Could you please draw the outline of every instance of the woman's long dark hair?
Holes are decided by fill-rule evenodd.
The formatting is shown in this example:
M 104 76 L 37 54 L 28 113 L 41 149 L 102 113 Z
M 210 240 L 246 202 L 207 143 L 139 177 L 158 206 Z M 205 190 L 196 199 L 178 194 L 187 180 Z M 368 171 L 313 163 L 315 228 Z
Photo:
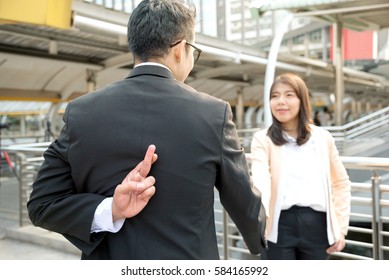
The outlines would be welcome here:
M 302 78 L 295 74 L 291 73 L 286 73 L 278 76 L 274 81 L 270 90 L 271 94 L 276 84 L 286 84 L 292 87 L 297 95 L 300 101 L 300 108 L 298 116 L 298 126 L 297 130 L 298 134 L 296 141 L 299 146 L 303 145 L 305 143 L 309 140 L 311 133 L 310 125 L 312 122 L 311 117 L 311 107 L 308 88 Z M 283 127 L 281 123 L 272 115 L 273 124 L 269 128 L 267 134 L 270 137 L 274 144 L 280 146 L 285 144 L 288 142 L 285 138 L 283 134 Z

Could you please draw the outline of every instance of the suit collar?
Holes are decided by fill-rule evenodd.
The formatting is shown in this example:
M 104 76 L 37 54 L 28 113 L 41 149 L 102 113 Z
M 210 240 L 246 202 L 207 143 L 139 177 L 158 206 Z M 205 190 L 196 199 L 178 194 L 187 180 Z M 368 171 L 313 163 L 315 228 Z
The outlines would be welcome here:
M 170 70 L 164 67 L 156 65 L 152 65 L 147 64 L 143 65 L 140 65 L 132 69 L 128 77 L 126 78 L 131 78 L 142 75 L 148 75 L 157 76 L 170 79 L 175 79 L 175 78 Z

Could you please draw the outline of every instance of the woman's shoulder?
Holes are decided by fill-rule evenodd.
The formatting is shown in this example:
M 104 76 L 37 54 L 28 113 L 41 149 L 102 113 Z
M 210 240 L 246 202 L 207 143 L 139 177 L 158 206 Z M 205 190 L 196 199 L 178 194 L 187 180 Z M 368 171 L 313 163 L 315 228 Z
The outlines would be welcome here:
M 268 128 L 264 128 L 260 129 L 254 133 L 254 137 L 259 138 L 265 138 L 267 136 Z
M 254 133 L 253 138 L 253 142 L 264 143 L 271 142 L 271 140 L 269 136 L 268 135 L 268 128 L 263 128 Z
M 316 135 L 322 138 L 331 138 L 329 139 L 333 138 L 331 133 L 327 130 L 321 127 L 313 125 L 311 125 L 312 134 L 315 135 Z

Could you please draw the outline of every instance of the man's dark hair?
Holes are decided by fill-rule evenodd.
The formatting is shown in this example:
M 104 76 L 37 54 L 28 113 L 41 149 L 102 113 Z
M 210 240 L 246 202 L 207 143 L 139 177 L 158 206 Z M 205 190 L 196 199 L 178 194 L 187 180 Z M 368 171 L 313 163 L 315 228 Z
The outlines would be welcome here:
M 190 43 L 193 38 L 193 32 L 195 23 L 196 10 L 194 4 L 187 4 L 181 0 L 143 0 L 134 10 L 131 15 L 128 24 L 128 42 L 130 50 L 136 58 L 144 62 L 151 58 L 159 58 L 168 53 L 171 45 L 181 40 L 185 39 Z

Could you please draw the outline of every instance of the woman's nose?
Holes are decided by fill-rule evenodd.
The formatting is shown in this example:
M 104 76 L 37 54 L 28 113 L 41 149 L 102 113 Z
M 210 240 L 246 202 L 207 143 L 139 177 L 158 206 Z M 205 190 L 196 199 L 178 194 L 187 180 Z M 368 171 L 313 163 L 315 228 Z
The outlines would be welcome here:
M 285 103 L 285 99 L 281 94 L 278 99 L 278 103 L 281 104 Z

